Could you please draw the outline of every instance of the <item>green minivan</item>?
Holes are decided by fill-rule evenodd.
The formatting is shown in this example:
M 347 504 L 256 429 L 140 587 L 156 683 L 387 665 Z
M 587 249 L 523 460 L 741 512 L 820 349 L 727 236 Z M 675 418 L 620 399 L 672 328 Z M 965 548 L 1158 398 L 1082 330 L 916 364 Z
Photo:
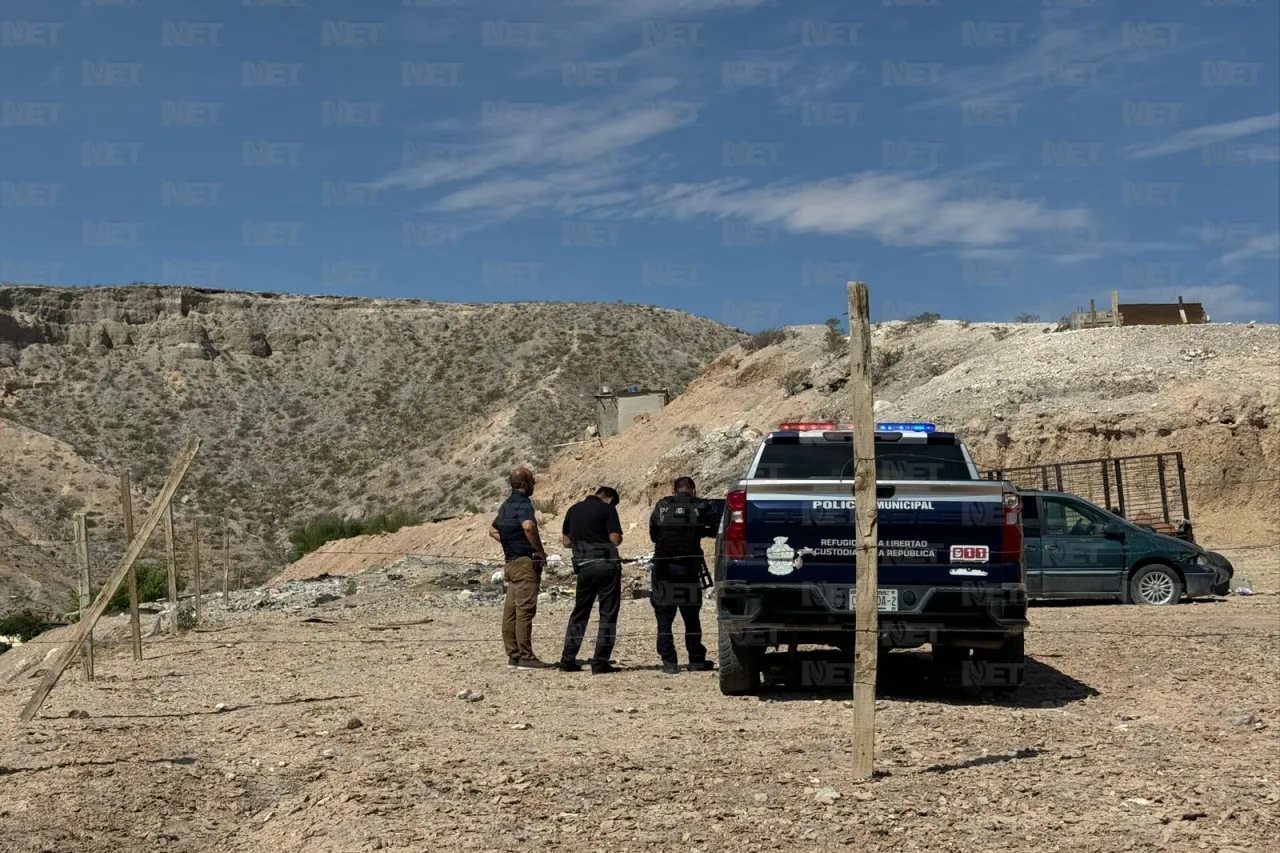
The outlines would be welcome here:
M 1143 528 L 1076 496 L 1066 493 L 1038 490 L 1018 490 L 1023 502 L 1023 520 L 1028 599 L 1050 600 L 1114 598 L 1123 602 L 1154 605 L 1174 605 L 1186 597 L 1210 596 L 1219 572 L 1205 551 L 1197 545 Z

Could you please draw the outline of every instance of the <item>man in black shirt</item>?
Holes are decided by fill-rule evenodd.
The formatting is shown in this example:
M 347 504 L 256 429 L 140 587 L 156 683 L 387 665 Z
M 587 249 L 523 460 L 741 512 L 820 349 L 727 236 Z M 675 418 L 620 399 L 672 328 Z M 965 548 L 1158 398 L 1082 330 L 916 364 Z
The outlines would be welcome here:
M 599 620 L 595 653 L 589 661 L 593 673 L 599 674 L 617 671 L 610 661 L 616 638 L 616 625 L 621 601 L 621 564 L 617 549 L 622 543 L 622 529 L 616 507 L 620 497 L 615 489 L 603 485 L 596 492 L 569 508 L 565 515 L 562 530 L 562 544 L 573 549 L 573 569 L 577 579 L 575 605 L 567 626 L 560 665 L 562 671 L 580 671 L 582 667 L 575 659 L 582 644 L 593 605 L 599 599 Z
M 709 503 L 697 497 L 695 483 L 690 477 L 680 477 L 674 482 L 672 495 L 661 499 L 654 508 L 649 523 L 650 537 L 654 544 L 651 598 L 657 622 L 657 650 L 667 674 L 679 672 L 673 629 L 676 613 L 680 614 L 685 630 L 685 644 L 691 670 L 711 670 L 714 664 L 706 659 L 706 649 L 702 643 L 699 616 L 706 569 L 701 543 L 703 537 L 715 534 L 711 529 L 713 511 Z
M 490 529 L 490 537 L 502 545 L 505 560 L 504 575 L 507 586 L 502 629 L 509 667 L 525 670 L 545 669 L 549 666 L 537 658 L 532 645 L 532 623 L 536 613 L 542 571 L 546 561 L 546 554 L 540 535 L 531 498 L 536 483 L 532 471 L 522 467 L 513 470 L 510 476 L 511 494 L 501 507 Z

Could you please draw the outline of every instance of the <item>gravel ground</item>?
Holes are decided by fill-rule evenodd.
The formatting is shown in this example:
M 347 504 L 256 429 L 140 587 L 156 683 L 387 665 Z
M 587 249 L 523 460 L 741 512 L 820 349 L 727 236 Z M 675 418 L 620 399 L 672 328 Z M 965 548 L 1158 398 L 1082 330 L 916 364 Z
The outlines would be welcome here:
M 1264 594 L 1175 607 L 1049 606 L 1033 608 L 1027 683 L 1014 697 L 1001 699 L 950 692 L 931 682 L 926 652 L 892 653 L 881 664 L 875 782 L 852 780 L 852 716 L 847 689 L 771 691 L 748 699 L 720 696 L 714 672 L 665 676 L 656 670 L 651 609 L 643 599 L 623 602 L 617 675 L 507 671 L 499 638 L 499 607 L 408 579 L 358 579 L 359 590 L 315 607 L 235 609 L 210 602 L 201 631 L 147 640 L 144 661 L 135 665 L 126 645 L 99 647 L 95 683 L 70 668 L 33 724 L 16 721 L 34 683 L 30 674 L 0 685 L 0 851 L 235 851 L 515 850 L 537 845 L 563 851 L 824 851 L 877 845 L 907 851 L 1266 850 L 1280 829 L 1279 597 Z M 555 660 L 570 604 L 556 599 L 540 607 L 534 642 L 544 659 Z

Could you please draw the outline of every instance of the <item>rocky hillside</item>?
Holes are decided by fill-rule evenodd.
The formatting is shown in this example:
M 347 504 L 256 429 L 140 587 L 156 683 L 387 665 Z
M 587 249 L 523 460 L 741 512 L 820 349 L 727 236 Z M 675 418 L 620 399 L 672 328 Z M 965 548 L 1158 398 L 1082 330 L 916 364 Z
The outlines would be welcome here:
M 1003 467 L 1176 450 L 1185 453 L 1190 504 L 1199 539 L 1223 545 L 1280 541 L 1273 508 L 1280 503 L 1280 327 L 1219 325 L 1106 329 L 1055 332 L 1051 325 L 926 322 L 881 323 L 873 332 L 878 420 L 926 420 L 962 434 L 983 467 Z M 553 500 L 561 509 L 604 482 L 622 492 L 621 515 L 635 528 L 623 551 L 638 555 L 650 549 L 643 525 L 651 502 L 666 491 L 675 475 L 693 474 L 705 494 L 720 494 L 745 470 L 762 432 L 787 419 L 847 418 L 847 343 L 824 327 L 790 328 L 777 342 L 753 352 L 736 345 L 714 362 L 660 415 L 600 444 L 566 448 L 539 484 L 539 498 Z M 391 536 L 344 541 L 289 568 L 292 578 L 360 570 L 389 561 L 382 554 L 350 555 L 349 551 L 408 552 L 461 556 L 496 556 L 485 534 L 491 515 L 487 512 L 469 518 L 405 529 Z M 548 513 L 543 524 L 554 528 L 559 522 Z
M 525 303 L 474 305 L 217 291 L 145 286 L 85 289 L 0 286 L 0 438 L 9 460 L 0 473 L 0 567 L 26 574 L 41 561 L 23 550 L 34 542 L 67 539 L 74 510 L 99 511 L 100 539 L 119 535 L 118 472 L 128 468 L 140 494 L 155 494 L 187 435 L 203 436 L 202 450 L 185 481 L 179 523 L 198 517 L 211 523 L 227 512 L 241 558 L 260 568 L 280 566 L 286 527 L 324 510 L 349 514 L 395 505 L 438 518 L 489 504 L 503 489 L 498 473 L 517 463 L 545 464 L 554 445 L 583 436 L 599 385 L 653 384 L 679 393 L 709 362 L 745 335 L 711 321 L 672 310 L 620 304 Z M 46 550 L 51 572 L 67 576 L 68 556 Z M 0 584 L 0 611 L 19 593 Z

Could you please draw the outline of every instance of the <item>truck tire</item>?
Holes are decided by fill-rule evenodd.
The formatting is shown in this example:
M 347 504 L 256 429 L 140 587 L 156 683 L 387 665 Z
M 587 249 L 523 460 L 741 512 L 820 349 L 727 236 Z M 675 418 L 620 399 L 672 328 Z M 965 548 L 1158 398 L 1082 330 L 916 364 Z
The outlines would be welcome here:
M 722 624 L 718 632 L 718 673 L 720 690 L 723 695 L 749 695 L 758 688 L 760 680 L 760 659 L 758 651 L 736 643 Z
M 1167 564 L 1153 563 L 1143 567 L 1134 573 L 1130 583 L 1130 600 L 1137 604 L 1157 606 L 1168 606 L 1177 604 L 1182 600 L 1183 584 L 1176 570 Z
M 942 685 L 949 689 L 957 687 L 963 683 L 965 673 L 970 661 L 970 649 L 966 647 L 951 645 L 944 642 L 936 642 L 932 644 L 931 657 L 932 666 Z
M 1001 693 L 1014 692 L 1022 685 L 1025 667 L 1025 635 L 1021 634 L 1007 639 L 998 649 L 974 649 L 974 662 L 980 664 L 993 664 L 992 669 L 987 673 L 988 683 L 980 685 L 985 689 Z

